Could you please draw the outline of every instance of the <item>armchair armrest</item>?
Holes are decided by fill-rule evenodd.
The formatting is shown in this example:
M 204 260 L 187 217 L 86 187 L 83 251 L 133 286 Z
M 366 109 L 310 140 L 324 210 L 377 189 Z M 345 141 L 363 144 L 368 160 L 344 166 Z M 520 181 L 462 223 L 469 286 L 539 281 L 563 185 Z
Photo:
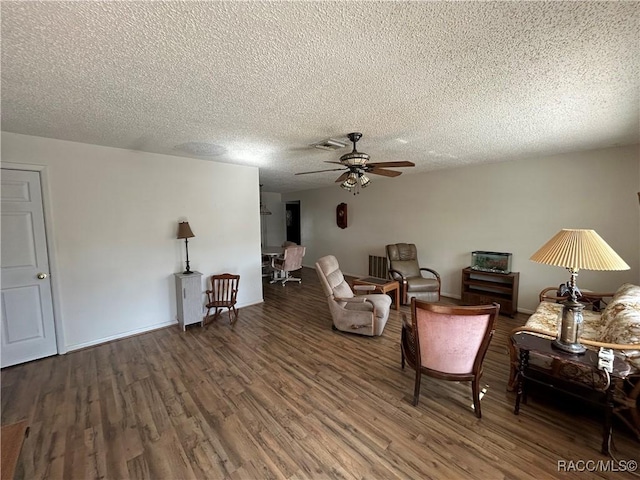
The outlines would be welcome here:
M 640 345 L 636 344 L 625 344 L 609 343 L 592 340 L 589 340 L 580 338 L 579 340 L 581 344 L 598 348 L 600 347 L 613 349 L 614 350 L 640 350 Z M 530 333 L 549 338 L 554 338 L 557 336 L 546 331 L 525 326 L 521 326 L 513 329 L 510 334 L 509 339 L 514 333 L 523 332 Z
M 393 274 L 399 276 L 401 279 L 403 283 L 406 283 L 406 277 L 400 272 L 394 269 L 389 269 L 388 272 L 389 274 Z
M 411 320 L 407 319 L 406 314 L 402 314 L 401 344 L 401 365 L 404 370 L 405 362 L 411 367 L 415 369 L 418 361 L 416 343 Z
M 355 303 L 366 303 L 367 301 L 368 300 L 364 297 L 352 297 L 346 298 L 338 297 L 334 297 L 334 300 L 338 302 Z
M 402 315 L 402 326 L 401 324 L 402 329 L 406 329 L 410 331 L 412 331 L 412 323 L 410 319 L 409 320 L 404 312 Z
M 429 268 L 424 267 L 419 269 L 422 273 L 422 271 L 426 271 L 432 274 L 440 281 L 440 277 L 439 273 L 434 270 Z
M 375 291 L 377 287 L 373 285 L 355 285 L 352 287 L 354 291 L 363 291 L 370 292 Z
M 539 302 L 546 301 L 554 301 L 554 302 L 562 300 L 567 297 L 560 297 L 557 295 L 558 287 L 548 287 L 544 289 L 539 293 Z
M 613 297 L 615 293 L 607 292 L 600 292 L 582 291 L 578 301 L 591 307 L 595 311 L 600 311 L 603 303 L 605 305 L 609 302 L 604 300 Z M 557 303 L 567 299 L 567 296 L 558 296 L 558 287 L 547 287 L 540 292 L 539 297 L 540 302 L 544 301 L 555 302 Z

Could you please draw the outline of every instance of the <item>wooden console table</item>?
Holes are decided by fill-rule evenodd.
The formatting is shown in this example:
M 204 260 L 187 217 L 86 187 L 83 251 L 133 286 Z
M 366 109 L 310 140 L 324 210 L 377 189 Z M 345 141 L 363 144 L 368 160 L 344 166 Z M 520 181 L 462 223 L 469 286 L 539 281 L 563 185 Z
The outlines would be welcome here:
M 583 400 L 604 407 L 603 433 L 601 450 L 603 454 L 609 454 L 609 447 L 612 425 L 612 416 L 614 407 L 613 396 L 616 382 L 622 381 L 634 371 L 633 367 L 621 357 L 615 355 L 613 369 L 610 374 L 597 368 L 598 362 L 598 352 L 589 349 L 583 354 L 577 355 L 567 353 L 552 347 L 552 340 L 524 332 L 518 332 L 511 336 L 515 346 L 520 352 L 517 382 L 517 393 L 515 403 L 514 414 L 519 414 L 520 403 L 526 403 L 527 383 L 532 382 L 547 386 Z M 541 357 L 550 359 L 584 369 L 591 370 L 602 377 L 607 385 L 601 390 L 591 388 L 584 384 L 555 376 L 550 372 L 531 366 L 529 362 L 531 353 Z

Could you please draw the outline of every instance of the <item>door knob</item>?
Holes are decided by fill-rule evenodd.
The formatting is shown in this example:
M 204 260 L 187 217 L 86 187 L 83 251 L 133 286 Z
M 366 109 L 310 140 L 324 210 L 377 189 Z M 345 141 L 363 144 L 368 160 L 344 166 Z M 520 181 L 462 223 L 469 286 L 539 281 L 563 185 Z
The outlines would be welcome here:
M 39 273 L 37 276 L 38 279 L 45 279 L 49 276 L 45 273 Z

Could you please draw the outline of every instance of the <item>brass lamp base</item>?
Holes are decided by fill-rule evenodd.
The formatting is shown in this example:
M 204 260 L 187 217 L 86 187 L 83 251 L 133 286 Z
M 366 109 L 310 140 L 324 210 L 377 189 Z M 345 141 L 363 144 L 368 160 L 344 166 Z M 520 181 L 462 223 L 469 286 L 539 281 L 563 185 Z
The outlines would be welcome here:
M 582 344 L 578 343 L 567 343 L 563 342 L 558 338 L 552 341 L 552 347 L 572 354 L 581 354 L 585 353 L 586 349 Z
M 583 316 L 582 312 L 584 305 L 578 302 L 574 297 L 562 302 L 563 307 L 561 317 L 558 323 L 558 337 L 552 343 L 553 347 L 572 354 L 583 354 L 587 349 L 578 341 L 581 333 L 583 321 Z

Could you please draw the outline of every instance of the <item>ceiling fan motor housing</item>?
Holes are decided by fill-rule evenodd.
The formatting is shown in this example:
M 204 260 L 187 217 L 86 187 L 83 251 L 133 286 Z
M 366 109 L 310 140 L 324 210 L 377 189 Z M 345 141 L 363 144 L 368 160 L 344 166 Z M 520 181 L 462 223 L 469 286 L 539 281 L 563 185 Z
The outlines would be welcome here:
M 365 165 L 370 158 L 368 154 L 361 152 L 359 152 L 354 149 L 352 152 L 345 154 L 340 157 L 340 162 L 348 166 L 361 166 Z
M 342 188 L 355 194 L 359 193 L 359 188 L 366 188 L 371 182 L 368 173 L 390 177 L 396 177 L 402 173 L 394 170 L 387 170 L 386 167 L 410 167 L 415 166 L 412 162 L 404 161 L 397 161 L 373 163 L 368 163 L 370 156 L 365 153 L 357 151 L 356 146 L 357 141 L 363 136 L 358 132 L 348 133 L 347 137 L 353 142 L 353 148 L 352 152 L 345 154 L 340 157 L 340 162 L 328 161 L 325 163 L 340 164 L 344 167 L 316 171 L 296 173 L 298 175 L 330 171 L 347 170 L 340 175 L 336 181 Z
M 340 162 L 348 166 L 364 166 L 370 158 L 368 154 L 362 152 L 358 152 L 356 148 L 356 144 L 358 140 L 362 137 L 362 133 L 356 132 L 348 133 L 348 137 L 351 142 L 353 142 L 353 151 L 349 153 L 345 154 L 340 157 Z
M 362 135 L 362 133 L 358 132 L 352 132 L 354 133 L 350 133 L 346 136 L 348 137 L 350 141 L 354 143 L 354 150 L 355 148 L 355 143 L 361 139 Z

